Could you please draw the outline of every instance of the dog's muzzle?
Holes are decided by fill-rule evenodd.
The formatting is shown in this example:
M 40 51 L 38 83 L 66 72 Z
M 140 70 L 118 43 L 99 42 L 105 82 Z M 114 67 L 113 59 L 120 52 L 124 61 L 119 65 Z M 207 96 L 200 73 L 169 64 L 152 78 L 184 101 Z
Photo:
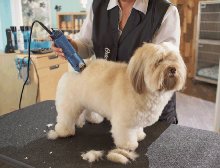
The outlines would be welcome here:
M 177 81 L 176 77 L 175 73 L 176 75 L 176 68 L 174 67 L 169 67 L 165 70 L 164 75 L 163 88 L 167 90 L 172 90 L 175 86 Z
M 172 67 L 169 67 L 167 71 L 168 71 L 168 76 L 170 77 L 174 77 L 176 72 L 176 68 Z

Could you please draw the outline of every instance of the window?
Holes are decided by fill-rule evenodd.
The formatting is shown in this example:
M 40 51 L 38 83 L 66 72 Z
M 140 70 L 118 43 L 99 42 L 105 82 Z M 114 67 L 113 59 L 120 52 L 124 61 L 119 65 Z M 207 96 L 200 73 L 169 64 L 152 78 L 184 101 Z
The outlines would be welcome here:
M 48 27 L 50 27 L 51 23 L 50 4 L 50 0 L 11 0 L 12 21 L 12 24 L 18 26 L 31 26 L 31 25 L 34 20 L 38 20 L 45 24 Z M 33 36 L 34 38 L 43 39 L 48 36 L 47 32 L 43 30 L 43 29 L 39 24 L 35 24 L 33 31 Z
M 31 25 L 34 20 L 38 20 L 45 24 L 45 26 L 50 27 L 50 7 L 49 0 L 21 0 L 22 8 L 23 25 L 31 26 Z M 43 39 L 48 36 L 48 35 L 39 24 L 37 24 L 34 26 L 33 33 L 33 37 L 35 37 L 36 36 L 38 38 Z

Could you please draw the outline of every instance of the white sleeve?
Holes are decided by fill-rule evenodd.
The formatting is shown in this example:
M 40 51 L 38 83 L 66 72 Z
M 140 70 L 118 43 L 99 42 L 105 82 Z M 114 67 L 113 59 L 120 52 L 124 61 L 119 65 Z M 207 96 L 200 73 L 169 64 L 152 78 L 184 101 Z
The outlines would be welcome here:
M 85 59 L 90 57 L 94 54 L 93 47 L 92 36 L 93 18 L 93 12 L 92 7 L 88 10 L 87 16 L 80 30 L 80 32 L 74 35 L 74 40 L 76 43 L 78 48 L 78 52 L 81 57 Z
M 158 44 L 162 42 L 169 42 L 173 44 L 174 45 L 179 48 L 180 42 L 180 32 L 181 34 L 180 25 L 180 20 L 179 13 L 176 7 L 172 5 L 168 8 L 168 9 L 164 17 L 160 27 L 158 31 L 156 33 L 152 41 L 154 43 Z

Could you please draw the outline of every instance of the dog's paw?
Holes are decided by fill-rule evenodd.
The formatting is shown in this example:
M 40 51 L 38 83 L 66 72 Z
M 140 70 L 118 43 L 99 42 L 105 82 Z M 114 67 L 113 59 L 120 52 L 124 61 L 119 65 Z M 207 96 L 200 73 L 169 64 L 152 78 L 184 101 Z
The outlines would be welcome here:
M 120 163 L 125 165 L 126 164 L 129 162 L 129 159 L 121 154 L 112 152 L 111 151 L 106 155 L 108 156 L 106 156 L 108 160 L 116 163 Z
M 66 137 L 75 135 L 75 127 L 73 128 L 69 128 L 69 129 L 63 125 L 59 123 L 57 123 L 55 127 L 55 130 L 50 130 L 47 136 L 49 140 L 50 139 L 53 140 L 58 138 L 59 137 Z
M 138 141 L 142 141 L 146 136 L 146 134 L 142 131 L 138 131 L 137 134 L 137 139 Z
M 122 149 L 134 151 L 138 146 L 138 142 L 128 142 L 124 143 L 115 145 L 119 148 L 123 148 Z
M 110 151 L 109 152 L 107 156 L 106 156 L 108 160 L 112 161 L 113 162 L 119 163 L 126 164 L 129 162 L 131 161 L 129 160 L 135 161 L 138 156 L 138 154 L 133 151 L 130 151 L 122 149 L 116 148 L 118 149 L 114 149 Z
M 52 130 L 50 130 L 47 135 L 47 138 L 51 140 L 54 140 L 58 138 L 58 133 L 57 135 L 56 131 Z

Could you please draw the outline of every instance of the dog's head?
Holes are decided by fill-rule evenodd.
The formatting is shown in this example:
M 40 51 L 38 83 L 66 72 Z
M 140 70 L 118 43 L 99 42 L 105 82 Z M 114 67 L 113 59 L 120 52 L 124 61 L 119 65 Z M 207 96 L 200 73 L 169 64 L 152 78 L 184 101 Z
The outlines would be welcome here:
M 169 43 L 154 44 L 150 43 L 144 43 L 141 47 L 136 50 L 128 65 L 128 71 L 130 79 L 135 91 L 141 94 L 148 90 L 152 92 L 159 91 L 163 91 L 172 90 L 174 91 L 181 90 L 184 86 L 186 78 L 186 67 L 184 62 L 179 52 L 176 47 Z

